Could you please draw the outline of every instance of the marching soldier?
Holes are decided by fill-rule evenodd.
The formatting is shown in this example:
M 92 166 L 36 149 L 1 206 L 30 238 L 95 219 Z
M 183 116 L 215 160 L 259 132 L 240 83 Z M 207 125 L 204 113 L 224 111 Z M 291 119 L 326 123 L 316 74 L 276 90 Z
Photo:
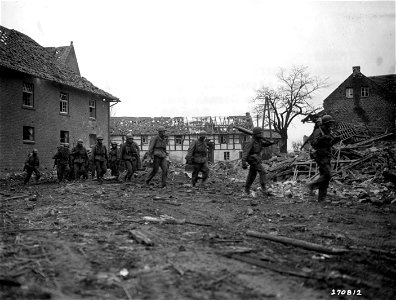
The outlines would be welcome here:
M 109 167 L 111 170 L 111 175 L 116 177 L 115 178 L 117 181 L 119 177 L 119 173 L 120 155 L 120 151 L 119 151 L 117 143 L 114 141 L 112 141 L 111 144 L 111 148 L 109 152 Z
M 126 143 L 122 146 L 121 153 L 121 158 L 125 163 L 127 169 L 127 173 L 124 179 L 126 181 L 124 182 L 130 181 L 132 180 L 132 176 L 137 170 L 141 168 L 140 153 L 139 147 L 137 143 L 133 141 L 133 135 L 129 135 L 125 138 L 127 139 Z
M 41 176 L 41 175 L 38 169 L 39 167 L 39 163 L 38 150 L 36 149 L 34 149 L 32 153 L 29 153 L 28 157 L 25 162 L 24 169 L 27 173 L 25 178 L 24 180 L 24 184 L 26 184 L 28 183 L 33 172 L 35 173 L 36 178 L 36 183 L 38 183 L 39 179 Z
M 57 152 L 54 156 L 53 159 L 55 159 L 54 165 L 55 163 L 57 167 L 57 174 L 58 182 L 62 182 L 64 177 L 67 178 L 67 176 L 70 170 L 69 164 L 70 158 L 70 153 L 68 148 L 62 143 Z
M 263 196 L 267 196 L 266 185 L 266 173 L 263 165 L 262 164 L 262 151 L 264 147 L 272 146 L 274 142 L 268 140 L 263 137 L 263 129 L 259 127 L 255 127 L 253 130 L 253 137 L 248 141 L 244 147 L 242 155 L 242 168 L 247 170 L 247 162 L 250 166 L 249 171 L 246 181 L 245 187 L 245 191 L 248 195 L 250 192 L 250 188 L 254 181 L 258 172 L 260 177 L 260 183 L 262 190 Z
M 318 200 L 319 202 L 324 201 L 327 195 L 327 191 L 331 177 L 331 149 L 333 145 L 340 141 L 341 138 L 335 137 L 331 134 L 331 130 L 335 123 L 333 117 L 329 115 L 324 115 L 319 123 L 315 127 L 313 132 L 309 139 L 311 145 L 314 150 L 311 154 L 311 156 L 315 161 L 319 169 L 320 177 L 316 180 L 307 185 L 312 193 L 314 189 L 319 189 Z
M 88 156 L 86 148 L 83 145 L 83 140 L 79 139 L 76 146 L 73 149 L 71 155 L 73 159 L 74 173 L 74 178 L 75 180 L 80 179 L 81 174 L 83 175 L 83 179 L 87 179 L 88 177 L 87 171 L 88 163 Z
M 206 139 L 206 132 L 202 130 L 199 134 L 199 138 L 191 143 L 186 157 L 187 163 L 193 166 L 192 181 L 192 185 L 195 186 L 197 182 L 198 178 L 198 173 L 202 171 L 202 184 L 205 184 L 209 176 L 208 157 L 208 145 Z
M 92 156 L 94 161 L 95 167 L 96 165 L 97 179 L 99 184 L 102 184 L 104 175 L 107 171 L 107 162 L 108 158 L 107 149 L 102 143 L 103 143 L 103 137 L 99 136 L 97 138 L 97 144 L 93 147 L 92 152 Z
M 162 125 L 158 129 L 158 135 L 152 138 L 150 142 L 148 153 L 149 158 L 153 161 L 153 168 L 146 180 L 146 185 L 148 185 L 154 176 L 155 176 L 161 166 L 162 172 L 161 188 L 167 187 L 166 186 L 169 160 L 168 162 L 168 154 L 166 150 L 167 142 L 168 142 L 165 133 L 166 129 Z

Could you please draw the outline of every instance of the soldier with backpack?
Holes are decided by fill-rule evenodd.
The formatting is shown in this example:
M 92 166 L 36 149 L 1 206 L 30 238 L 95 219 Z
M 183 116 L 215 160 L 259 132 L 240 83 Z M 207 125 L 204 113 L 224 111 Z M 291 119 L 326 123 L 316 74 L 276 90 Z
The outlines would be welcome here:
M 192 185 L 195 186 L 197 182 L 199 172 L 202 172 L 202 184 L 206 183 L 209 176 L 208 157 L 208 145 L 206 139 L 206 131 L 200 131 L 198 139 L 193 141 L 190 146 L 186 158 L 187 164 L 191 165 L 193 166 L 192 181 Z

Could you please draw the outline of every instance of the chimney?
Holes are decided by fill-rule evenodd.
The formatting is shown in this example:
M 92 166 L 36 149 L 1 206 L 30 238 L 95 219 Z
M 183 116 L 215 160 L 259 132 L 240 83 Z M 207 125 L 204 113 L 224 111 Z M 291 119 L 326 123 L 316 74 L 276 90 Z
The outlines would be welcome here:
M 73 46 L 73 41 L 71 41 L 70 44 L 70 46 Z
M 353 76 L 355 76 L 359 74 L 360 74 L 360 66 L 354 66 L 352 67 L 353 71 Z

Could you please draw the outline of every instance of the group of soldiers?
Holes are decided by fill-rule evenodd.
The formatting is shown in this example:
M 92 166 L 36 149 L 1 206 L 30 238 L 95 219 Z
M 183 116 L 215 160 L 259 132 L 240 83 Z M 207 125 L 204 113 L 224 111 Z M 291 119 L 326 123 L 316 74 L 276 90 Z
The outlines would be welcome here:
M 83 140 L 78 140 L 77 144 L 70 152 L 69 145 L 65 143 L 60 146 L 54 157 L 57 168 L 58 181 L 61 182 L 65 178 L 73 179 L 88 178 L 88 169 L 90 169 L 93 177 L 96 171 L 98 183 L 103 183 L 103 175 L 107 172 L 107 168 L 111 168 L 111 175 L 119 180 L 121 162 L 123 162 L 127 171 L 124 180 L 126 182 L 131 181 L 135 172 L 141 169 L 142 165 L 140 157 L 140 150 L 138 144 L 134 142 L 133 136 L 128 135 L 120 150 L 116 142 L 111 142 L 111 148 L 108 152 L 101 136 L 97 136 L 97 144 L 88 151 L 83 145 Z M 325 201 L 327 190 L 331 177 L 331 147 L 339 140 L 332 135 L 331 130 L 335 122 L 331 115 L 324 115 L 315 125 L 314 130 L 309 139 L 312 148 L 311 155 L 319 167 L 320 177 L 308 185 L 310 193 L 315 189 L 319 189 L 318 201 Z M 252 138 L 244 145 L 242 155 L 242 168 L 246 170 L 250 166 L 244 189 L 245 193 L 250 194 L 250 189 L 258 173 L 263 197 L 269 196 L 266 186 L 266 172 L 263 165 L 262 151 L 264 147 L 272 146 L 274 142 L 263 137 L 263 128 L 255 127 L 252 132 Z M 157 135 L 152 138 L 146 155 L 152 168 L 145 180 L 147 186 L 160 169 L 162 170 L 161 183 L 162 188 L 166 187 L 168 170 L 170 162 L 167 150 L 167 142 L 166 129 L 160 125 Z M 186 158 L 186 163 L 193 166 L 192 179 L 192 186 L 196 187 L 199 173 L 202 172 L 202 185 L 205 185 L 209 177 L 207 132 L 200 131 L 197 139 L 190 144 Z M 36 180 L 40 179 L 39 166 L 39 161 L 36 148 L 29 156 L 25 164 L 26 172 L 25 185 L 34 171 L 36 175 Z

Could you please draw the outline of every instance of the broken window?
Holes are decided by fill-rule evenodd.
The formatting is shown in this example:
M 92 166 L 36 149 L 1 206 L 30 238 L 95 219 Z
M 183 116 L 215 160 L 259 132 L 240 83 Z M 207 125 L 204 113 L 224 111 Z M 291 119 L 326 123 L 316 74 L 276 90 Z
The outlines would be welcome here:
M 369 95 L 369 88 L 367 87 L 361 87 L 361 97 L 368 97 Z
M 96 119 L 96 101 L 94 100 L 89 100 L 89 115 L 90 113 L 89 117 L 93 119 Z
M 349 98 L 353 98 L 353 88 L 346 88 L 346 97 Z
M 34 127 L 27 126 L 23 126 L 23 142 L 33 142 L 35 141 L 34 136 Z
M 142 144 L 148 144 L 148 136 L 141 136 L 141 140 Z
M 68 114 L 69 112 L 69 103 L 68 94 L 60 92 L 60 113 L 63 114 Z
M 69 131 L 60 131 L 60 142 L 63 143 L 69 143 Z
M 219 143 L 222 144 L 227 144 L 229 140 L 229 139 L 228 135 L 219 135 Z
M 27 83 L 23 83 L 23 106 L 33 108 L 34 106 L 34 101 L 33 84 Z
M 182 135 L 176 135 L 175 138 L 175 144 L 178 145 L 182 145 L 183 137 Z
M 230 160 L 230 152 L 226 151 L 228 152 L 224 152 L 224 160 Z

